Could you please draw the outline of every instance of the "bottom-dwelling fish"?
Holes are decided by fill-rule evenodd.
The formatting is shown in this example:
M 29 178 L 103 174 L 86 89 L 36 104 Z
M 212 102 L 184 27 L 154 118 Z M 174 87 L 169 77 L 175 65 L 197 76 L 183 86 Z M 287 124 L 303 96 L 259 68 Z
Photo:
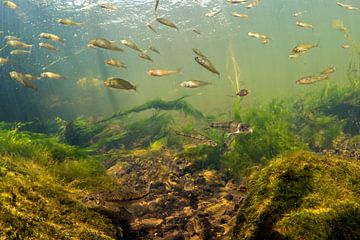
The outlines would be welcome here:
M 235 134 L 249 134 L 253 133 L 253 131 L 250 125 L 245 123 L 241 123 L 236 121 L 230 121 L 226 122 L 215 122 L 210 124 L 209 127 L 212 128 L 216 128 L 221 129 L 227 132 L 229 132 L 228 136 Z
M 136 86 L 133 85 L 133 84 L 126 80 L 120 78 L 116 78 L 112 77 L 113 78 L 109 78 L 104 81 L 105 86 L 112 88 L 128 90 L 137 90 Z
M 217 143 L 209 138 L 209 137 L 203 135 L 195 132 L 196 133 L 187 133 L 176 131 L 175 130 L 175 134 L 181 136 L 189 138 L 194 139 L 202 144 L 214 147 L 218 146 L 217 145 Z

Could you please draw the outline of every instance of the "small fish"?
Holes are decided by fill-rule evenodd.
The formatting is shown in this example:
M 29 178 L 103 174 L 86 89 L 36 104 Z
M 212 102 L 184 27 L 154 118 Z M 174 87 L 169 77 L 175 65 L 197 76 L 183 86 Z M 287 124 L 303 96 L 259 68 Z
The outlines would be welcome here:
M 153 61 L 149 55 L 148 55 L 144 52 L 140 52 L 138 55 L 139 57 L 145 59 L 149 61 L 152 61 L 153 63 Z
M 16 48 L 28 48 L 26 49 L 32 48 L 32 45 L 27 44 L 18 40 L 9 40 L 5 43 L 9 46 Z
M 195 61 L 202 66 L 211 72 L 218 75 L 220 78 L 220 74 L 219 72 L 210 61 L 209 59 L 200 57 L 195 57 Z
M 160 0 L 155 0 L 154 12 L 156 12 L 159 5 Z
M 138 47 L 137 44 L 136 45 L 133 41 L 129 40 L 121 40 L 121 43 L 130 48 L 136 51 L 143 52 L 143 50 Z
M 3 1 L 3 5 L 8 8 L 12 9 L 16 9 L 17 7 L 17 6 L 14 2 L 10 1 Z
M 151 25 L 150 25 L 148 22 L 147 27 L 155 33 L 157 33 L 156 29 Z
M 341 47 L 345 49 L 347 49 L 351 48 L 351 46 L 346 44 L 342 44 Z
M 26 50 L 17 49 L 10 51 L 10 55 L 18 55 L 27 54 L 31 54 L 31 50 Z
M 292 59 L 297 58 L 301 56 L 307 52 L 296 52 L 298 53 L 293 53 L 289 54 L 289 58 Z
M 39 47 L 44 48 L 55 51 L 59 51 L 59 49 L 52 45 L 48 43 L 40 42 L 39 45 Z
M 10 60 L 8 58 L 4 58 L 0 57 L 0 65 L 6 64 L 10 63 Z
M 254 32 L 250 32 L 249 31 L 248 36 L 253 37 L 259 40 L 264 44 L 268 43 L 270 40 L 270 38 L 269 37 L 259 33 Z
M 105 9 L 114 11 L 118 9 L 112 4 L 110 3 L 100 3 L 102 4 L 98 4 L 99 7 Z
M 194 139 L 200 142 L 200 143 L 214 147 L 218 146 L 217 145 L 217 143 L 208 137 L 201 134 L 195 132 L 193 133 L 187 133 L 176 131 L 175 130 L 175 134 L 181 136 Z
M 329 76 L 327 75 L 321 75 L 319 76 L 306 76 L 299 79 L 295 82 L 298 85 L 303 85 L 317 83 L 315 82 L 321 81 L 327 79 L 328 79 Z
M 244 134 L 244 135 L 253 133 L 253 130 L 250 125 L 246 123 L 242 123 L 235 121 L 231 121 L 227 122 L 216 122 L 210 123 L 209 127 L 212 128 L 216 128 L 221 129 L 227 132 L 230 132 L 230 134 Z
M 222 10 L 218 10 L 216 11 L 211 11 L 205 14 L 206 17 L 213 17 L 219 14 L 219 12 L 220 14 Z
M 190 81 L 185 81 L 180 84 L 181 87 L 188 88 L 196 88 L 208 85 L 212 84 L 211 83 L 197 80 L 188 80 Z
M 207 55 L 206 57 L 200 50 L 196 48 L 192 48 L 192 51 L 197 55 L 200 57 L 205 58 L 207 59 Z
M 248 89 L 239 89 L 241 90 L 237 92 L 236 95 L 237 96 L 243 97 L 248 95 L 250 92 Z
M 57 22 L 63 25 L 70 26 L 79 26 L 83 23 L 79 23 L 74 21 L 70 19 L 58 19 Z
M 297 26 L 308 29 L 314 29 L 313 25 L 306 23 L 297 21 L 296 24 Z
M 105 49 L 109 50 L 118 51 L 124 51 L 124 50 L 116 46 L 116 44 L 112 41 L 110 41 L 106 39 L 102 38 L 97 38 L 99 39 L 94 39 L 90 41 L 90 46 L 88 45 L 90 47 L 96 47 Z
M 336 2 L 337 5 L 344 8 L 348 10 L 357 10 L 360 9 L 351 5 L 345 4 L 338 2 Z
M 8 35 L 4 37 L 5 41 L 12 41 L 13 40 L 20 41 L 21 39 L 15 36 Z
M 192 30 L 192 31 L 197 34 L 200 35 L 201 33 L 199 30 L 195 29 Z
M 335 67 L 329 67 L 320 72 L 321 75 L 328 75 L 333 73 L 337 70 L 336 69 Z
M 63 40 L 58 36 L 54 34 L 48 33 L 43 33 L 45 32 L 39 34 L 40 39 L 41 38 L 48 39 L 54 41 L 61 42 L 59 43 L 64 43 L 64 40 Z
M 298 17 L 301 16 L 305 13 L 307 12 L 305 11 L 297 11 L 299 12 L 295 12 L 291 15 L 294 17 Z
M 235 4 L 244 3 L 248 1 L 249 0 L 228 0 L 226 1 L 232 4 Z
M 234 11 L 231 15 L 235 17 L 238 17 L 248 19 L 249 17 L 249 15 L 235 12 Z
M 157 50 L 154 46 L 150 45 L 149 44 L 149 49 L 154 52 L 160 54 L 159 50 Z
M 156 18 L 156 22 L 157 21 L 162 24 L 172 28 L 174 28 L 178 31 L 179 31 L 178 27 L 170 20 L 165 18 Z
M 180 71 L 178 70 L 169 70 L 155 69 L 151 69 L 147 71 L 147 74 L 151 76 L 159 77 L 171 75 L 177 74 Z
M 116 78 L 112 77 L 107 79 L 104 81 L 105 86 L 112 88 L 128 90 L 137 90 L 137 87 L 133 85 L 133 84 L 126 80 L 120 78 Z
M 56 80 L 64 78 L 63 76 L 57 73 L 51 72 L 44 72 L 40 74 L 40 75 L 41 78 L 45 78 L 56 79 Z
M 113 58 L 111 58 L 104 61 L 107 65 L 113 66 L 119 68 L 127 68 L 126 65 L 121 62 L 120 61 Z
M 40 79 L 37 77 L 35 77 L 30 74 L 27 74 L 19 73 L 15 71 L 11 71 L 9 74 L 11 78 L 20 84 L 28 88 L 30 88 L 34 90 L 35 91 L 37 91 L 37 87 L 31 82 L 34 80 Z
M 306 52 L 311 49 L 319 46 L 319 44 L 309 44 L 301 43 L 297 45 L 292 49 L 291 53 L 295 54 L 298 53 L 302 53 Z
M 256 7 L 260 2 L 261 1 L 258 0 L 254 1 L 245 6 L 248 10 L 249 9 Z

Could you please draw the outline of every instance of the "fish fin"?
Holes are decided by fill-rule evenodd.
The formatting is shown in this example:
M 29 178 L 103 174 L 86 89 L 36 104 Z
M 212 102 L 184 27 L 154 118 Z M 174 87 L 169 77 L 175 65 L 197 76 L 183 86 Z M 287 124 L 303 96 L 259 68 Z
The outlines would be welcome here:
M 138 89 L 139 85 L 135 85 L 134 87 L 134 91 L 138 93 L 139 93 Z

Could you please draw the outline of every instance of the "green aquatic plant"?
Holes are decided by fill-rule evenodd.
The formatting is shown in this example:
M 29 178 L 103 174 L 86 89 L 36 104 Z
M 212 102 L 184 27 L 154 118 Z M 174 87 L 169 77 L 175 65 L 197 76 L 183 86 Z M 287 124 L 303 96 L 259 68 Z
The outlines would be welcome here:
M 360 166 L 358 162 L 317 155 L 317 154 L 303 151 L 280 157 L 270 162 L 268 166 L 253 175 L 250 180 L 249 186 L 250 192 L 240 206 L 239 213 L 234 231 L 234 239 L 352 239 L 360 238 L 359 226 L 360 222 L 360 206 L 358 200 L 360 196 Z
M 171 110 L 182 111 L 184 114 L 192 116 L 195 118 L 201 119 L 205 117 L 204 116 L 201 112 L 197 110 L 188 103 L 183 100 L 185 98 L 189 96 L 184 96 L 182 97 L 172 101 L 166 101 L 159 99 L 152 100 L 141 105 L 124 112 L 120 112 L 115 114 L 109 118 L 102 121 L 108 121 L 115 118 L 122 117 L 131 113 L 136 113 L 144 111 L 151 109 L 158 110 L 163 110 L 167 111 Z
M 248 123 L 252 126 L 254 133 L 250 135 L 240 136 L 236 137 L 232 144 L 231 143 L 230 151 L 227 152 L 222 160 L 222 164 L 223 168 L 233 171 L 235 175 L 240 175 L 245 172 L 250 168 L 256 165 L 265 165 L 269 160 L 278 155 L 290 151 L 307 148 L 306 146 L 297 136 L 294 131 L 295 129 L 294 121 L 296 114 L 292 109 L 289 103 L 278 101 L 273 101 L 268 104 L 260 105 L 250 109 L 244 113 L 242 118 L 244 122 Z

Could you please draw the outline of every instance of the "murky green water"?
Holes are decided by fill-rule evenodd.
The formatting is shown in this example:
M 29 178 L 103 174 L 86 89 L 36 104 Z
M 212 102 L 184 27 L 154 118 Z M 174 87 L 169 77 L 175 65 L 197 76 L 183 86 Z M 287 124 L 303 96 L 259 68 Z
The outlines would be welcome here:
M 174 99 L 188 94 L 193 95 L 189 100 L 194 106 L 207 113 L 215 114 L 228 113 L 235 99 L 226 95 L 234 95 L 235 91 L 229 78 L 234 79 L 231 56 L 234 56 L 240 67 L 240 87 L 248 88 L 252 93 L 246 97 L 244 104 L 249 106 L 275 98 L 279 98 L 305 94 L 322 87 L 327 81 L 307 86 L 298 86 L 294 82 L 301 77 L 316 74 L 329 66 L 335 66 L 337 70 L 328 81 L 340 84 L 347 84 L 346 76 L 349 62 L 356 56 L 353 49 L 344 49 L 340 46 L 347 43 L 342 33 L 332 27 L 333 20 L 341 19 L 355 39 L 360 39 L 360 32 L 357 25 L 360 21 L 360 11 L 342 8 L 336 5 L 336 1 L 327 1 L 263 0 L 253 9 L 245 9 L 246 4 L 231 4 L 225 1 L 178 1 L 160 0 L 158 16 L 171 19 L 179 28 L 179 32 L 155 22 L 154 1 L 109 1 L 119 9 L 112 11 L 100 8 L 97 1 L 31 1 L 19 0 L 14 2 L 19 6 L 15 10 L 1 6 L 0 12 L 1 45 L 5 46 L 4 35 L 13 35 L 34 46 L 31 55 L 10 56 L 11 64 L 1 66 L 0 111 L 2 119 L 19 120 L 27 120 L 35 118 L 60 116 L 64 118 L 73 118 L 81 115 L 90 116 L 107 116 L 116 111 L 125 109 L 155 98 Z M 9 77 L 10 70 L 37 75 L 44 71 L 58 72 L 66 78 L 61 80 L 44 79 L 36 81 L 39 90 L 35 92 L 18 84 Z M 106 88 L 101 82 L 108 77 L 122 77 L 138 86 L 138 93 Z M 144 49 L 150 44 L 154 45 L 162 54 L 147 51 L 154 61 L 150 62 L 138 57 L 136 52 L 122 45 L 121 39 L 131 39 Z M 38 43 L 42 40 L 37 36 L 42 32 L 54 33 L 65 39 L 65 45 L 46 40 L 61 50 L 56 52 L 38 48 Z M 125 48 L 125 52 L 115 52 L 102 49 L 94 49 L 86 47 L 90 40 L 96 38 L 104 38 L 115 41 L 117 45 Z M 206 55 L 221 73 L 220 78 L 195 63 L 192 48 L 198 48 Z M 296 59 L 289 59 L 288 55 L 297 43 L 319 44 L 319 46 Z M 179 74 L 163 78 L 150 77 L 145 73 L 151 68 L 182 70 Z M 182 81 L 191 79 L 210 81 L 212 85 L 196 89 L 185 89 L 178 86 Z M 127 69 L 119 69 L 104 65 L 104 60 L 111 57 L 116 58 L 128 65 Z M 258 32 L 270 37 L 269 43 L 263 45 L 259 40 L 247 36 L 248 32 Z M 64 26 L 55 22 L 59 18 L 69 18 L 83 24 L 77 27 Z M 314 25 L 314 30 L 301 28 L 295 25 L 295 21 L 302 21 Z M 232 11 L 250 15 L 249 19 L 236 18 L 231 15 Z M 221 10 L 221 14 L 206 18 L 205 14 L 212 10 Z M 0 52 L 0 57 L 7 57 L 12 49 L 8 47 Z M 157 33 L 153 32 L 146 26 L 147 22 L 156 27 Z M 292 14 L 298 11 L 305 11 L 302 16 L 293 18 Z M 345 2 L 359 7 L 356 1 Z M 200 35 L 193 32 L 194 27 L 200 31 Z

